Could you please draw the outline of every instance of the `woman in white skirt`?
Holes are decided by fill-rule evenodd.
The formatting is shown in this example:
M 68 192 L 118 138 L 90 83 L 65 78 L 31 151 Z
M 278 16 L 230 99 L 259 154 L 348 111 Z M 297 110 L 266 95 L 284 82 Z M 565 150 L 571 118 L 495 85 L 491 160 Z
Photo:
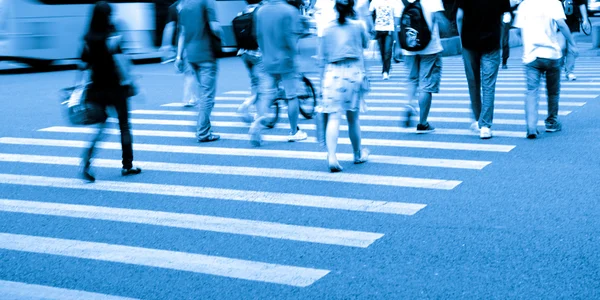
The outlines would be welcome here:
M 328 154 L 328 164 L 330 172 L 341 172 L 342 168 L 337 159 L 336 152 L 341 114 L 346 113 L 349 129 L 349 136 L 353 147 L 355 164 L 361 164 L 368 160 L 369 151 L 361 148 L 361 137 L 359 121 L 359 113 L 364 107 L 364 95 L 367 89 L 368 83 L 366 76 L 363 54 L 363 50 L 367 48 L 369 39 L 364 22 L 355 20 L 354 0 L 336 0 L 335 6 L 338 16 L 337 20 L 331 22 L 324 32 L 320 47 L 321 69 L 322 112 L 329 114 L 326 132 L 326 143 Z

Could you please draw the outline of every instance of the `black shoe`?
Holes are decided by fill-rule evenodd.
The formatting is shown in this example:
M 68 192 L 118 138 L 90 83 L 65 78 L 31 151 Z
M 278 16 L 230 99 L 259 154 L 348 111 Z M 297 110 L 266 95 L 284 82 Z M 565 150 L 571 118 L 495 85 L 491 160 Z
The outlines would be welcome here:
M 140 174 L 142 170 L 139 168 L 131 168 L 127 169 L 122 169 L 121 172 L 122 176 L 124 176 Z
M 198 142 L 203 143 L 216 141 L 220 139 L 220 136 L 215 134 L 210 134 L 208 137 L 201 139 L 198 140 Z
M 94 182 L 95 182 L 95 177 L 91 174 L 90 169 L 90 165 L 88 162 L 84 167 L 82 173 L 82 175 L 83 179 L 91 183 Z
M 506 64 L 502 64 L 502 69 L 507 70 L 505 69 L 509 69 L 508 68 Z
M 425 133 L 429 133 L 435 131 L 435 128 L 428 123 L 424 124 L 426 125 L 418 124 L 417 127 L 416 132 L 421 134 Z
M 533 133 L 529 134 L 527 134 L 527 139 L 535 139 L 537 138 L 537 134 Z
M 405 108 L 405 119 L 402 123 L 402 126 L 406 128 L 411 127 L 412 122 L 412 118 L 415 114 L 415 108 L 410 105 L 407 105 Z

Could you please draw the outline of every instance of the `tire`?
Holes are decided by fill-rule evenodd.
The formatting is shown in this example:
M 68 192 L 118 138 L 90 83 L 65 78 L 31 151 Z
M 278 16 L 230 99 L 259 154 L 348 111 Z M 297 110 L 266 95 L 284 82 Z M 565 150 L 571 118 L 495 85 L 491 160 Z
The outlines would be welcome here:
M 309 119 L 313 119 L 315 112 L 315 108 L 317 101 L 315 91 L 313 86 L 310 80 L 304 76 L 302 78 L 302 86 L 299 90 L 299 92 L 297 96 L 299 101 L 299 107 L 300 112 L 304 118 Z
M 271 104 L 267 112 L 267 118 L 265 121 L 265 126 L 268 128 L 274 128 L 277 122 L 278 122 L 279 114 L 280 106 L 279 108 L 279 103 L 280 99 L 275 99 Z

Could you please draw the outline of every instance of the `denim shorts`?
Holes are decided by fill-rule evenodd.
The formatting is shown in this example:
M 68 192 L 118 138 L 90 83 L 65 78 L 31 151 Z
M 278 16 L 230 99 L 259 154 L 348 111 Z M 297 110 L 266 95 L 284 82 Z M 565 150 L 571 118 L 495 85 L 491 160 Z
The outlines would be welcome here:
M 413 84 L 419 87 L 419 91 L 431 93 L 438 93 L 440 85 L 441 79 L 442 62 L 440 54 L 422 55 L 404 55 L 405 65 L 409 72 L 409 83 Z
M 266 73 L 265 78 L 265 87 L 268 87 L 268 94 L 275 94 L 277 91 L 280 83 L 283 88 L 285 92 L 285 99 L 289 100 L 296 98 L 299 82 L 300 76 L 295 72 L 290 72 L 292 73 L 278 74 Z

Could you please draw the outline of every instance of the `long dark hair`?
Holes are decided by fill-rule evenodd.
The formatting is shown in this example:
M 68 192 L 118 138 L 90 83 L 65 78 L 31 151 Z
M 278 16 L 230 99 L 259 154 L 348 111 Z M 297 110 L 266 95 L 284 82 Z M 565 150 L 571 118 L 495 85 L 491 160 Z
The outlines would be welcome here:
M 343 4 L 337 1 L 336 2 L 335 7 L 338 13 L 338 23 L 342 25 L 346 23 L 347 18 L 354 18 L 356 14 L 356 13 L 353 8 L 354 8 L 355 1 L 353 0 L 347 0 L 347 4 Z
M 107 39 L 114 30 L 114 26 L 111 22 L 111 18 L 112 8 L 106 1 L 100 1 L 95 4 L 93 8 L 92 15 L 88 30 L 84 38 L 86 41 L 91 42 L 103 40 Z

